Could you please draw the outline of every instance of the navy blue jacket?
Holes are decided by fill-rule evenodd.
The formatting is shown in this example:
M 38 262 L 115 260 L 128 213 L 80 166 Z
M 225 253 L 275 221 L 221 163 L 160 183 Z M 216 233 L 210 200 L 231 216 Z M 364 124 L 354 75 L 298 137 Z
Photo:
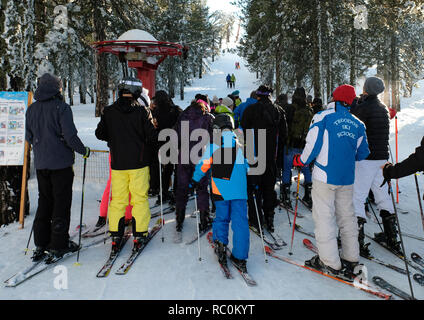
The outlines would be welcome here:
M 50 81 L 40 81 L 40 84 L 35 93 L 36 102 L 29 107 L 26 113 L 26 139 L 33 147 L 35 167 L 37 170 L 44 169 L 56 170 L 71 167 L 74 163 L 74 151 L 84 155 L 86 151 L 85 147 L 77 135 L 77 131 L 74 124 L 72 111 L 69 105 L 64 102 L 59 90 L 57 86 L 53 83 L 54 79 L 49 79 Z

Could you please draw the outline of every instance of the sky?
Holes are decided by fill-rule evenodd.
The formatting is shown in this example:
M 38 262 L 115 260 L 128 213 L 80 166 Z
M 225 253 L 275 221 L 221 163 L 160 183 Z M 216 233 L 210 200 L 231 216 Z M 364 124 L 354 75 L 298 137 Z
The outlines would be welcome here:
M 238 9 L 237 7 L 230 4 L 231 0 L 207 0 L 207 4 L 211 10 L 211 11 L 220 10 L 224 11 L 225 12 L 231 12 L 238 11 Z

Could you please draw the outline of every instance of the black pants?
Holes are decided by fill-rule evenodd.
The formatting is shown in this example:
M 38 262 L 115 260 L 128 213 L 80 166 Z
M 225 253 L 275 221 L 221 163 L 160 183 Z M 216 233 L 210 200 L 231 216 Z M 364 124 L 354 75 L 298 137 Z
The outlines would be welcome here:
M 172 175 L 174 172 L 174 166 L 172 163 L 168 163 L 170 164 L 162 165 L 162 189 L 163 193 L 166 193 L 169 189 L 171 183 L 171 179 Z
M 274 217 L 274 210 L 278 203 L 277 200 L 277 195 L 275 191 L 275 187 L 277 170 L 275 163 L 268 163 L 264 174 L 260 176 L 248 176 L 248 204 L 249 224 L 257 227 L 257 215 L 253 195 L 255 195 L 257 207 L 261 224 L 263 224 L 263 217 L 270 218 Z M 253 187 L 257 185 L 257 188 Z
M 34 222 L 34 241 L 36 246 L 57 250 L 63 249 L 68 246 L 69 236 L 69 230 L 71 209 L 72 197 L 72 188 L 74 175 L 72 167 L 58 170 L 37 170 L 37 176 L 39 195 L 37 212 Z

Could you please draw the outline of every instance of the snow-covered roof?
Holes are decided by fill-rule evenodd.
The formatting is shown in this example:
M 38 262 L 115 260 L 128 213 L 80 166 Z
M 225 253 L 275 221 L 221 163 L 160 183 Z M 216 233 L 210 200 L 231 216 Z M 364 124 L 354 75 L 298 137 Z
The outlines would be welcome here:
M 149 33 L 145 31 L 137 29 L 133 29 L 131 30 L 130 30 L 121 35 L 117 40 L 126 41 L 124 40 L 128 40 L 155 41 L 159 41 L 155 38 Z

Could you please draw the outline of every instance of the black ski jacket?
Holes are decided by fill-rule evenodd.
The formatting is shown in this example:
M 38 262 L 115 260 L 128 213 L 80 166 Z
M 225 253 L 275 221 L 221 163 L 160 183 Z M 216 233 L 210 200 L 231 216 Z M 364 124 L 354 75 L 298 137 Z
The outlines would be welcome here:
M 103 114 L 95 132 L 96 137 L 100 140 L 107 141 L 111 154 L 111 168 L 114 170 L 127 170 L 140 169 L 150 165 L 152 157 L 152 151 L 156 149 L 157 145 L 158 133 L 153 125 L 150 110 L 141 106 L 136 102 L 132 102 L 125 98 L 120 98 L 113 104 L 105 108 Z
M 421 145 L 415 149 L 415 153 L 412 153 L 408 158 L 397 164 L 387 169 L 388 176 L 392 179 L 396 179 L 404 177 L 412 174 L 418 171 L 424 171 L 424 136 L 421 141 Z
M 284 120 L 281 120 L 280 111 L 278 107 L 273 104 L 270 100 L 265 98 L 266 99 L 261 99 L 256 103 L 248 106 L 244 112 L 241 121 L 241 125 L 244 130 L 253 129 L 255 130 L 255 145 L 258 145 L 258 129 L 266 129 L 266 160 L 268 164 L 276 161 L 278 136 L 280 132 L 286 132 L 284 126 L 286 125 Z M 255 148 L 255 154 L 259 149 Z
M 377 96 L 373 95 L 374 96 L 364 96 L 363 102 L 358 104 L 351 108 L 351 113 L 356 116 L 365 124 L 368 143 L 369 144 L 370 154 L 367 158 L 367 160 L 389 160 L 389 132 L 390 126 L 389 121 L 389 114 L 385 105 L 379 100 Z

